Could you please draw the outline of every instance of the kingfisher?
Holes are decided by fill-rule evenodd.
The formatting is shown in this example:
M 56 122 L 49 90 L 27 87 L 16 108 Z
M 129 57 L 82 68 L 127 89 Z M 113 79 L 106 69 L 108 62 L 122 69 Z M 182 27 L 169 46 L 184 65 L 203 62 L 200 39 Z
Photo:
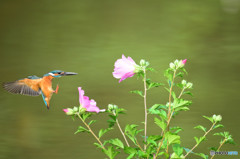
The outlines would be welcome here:
M 57 78 L 64 76 L 72 75 L 76 75 L 78 73 L 70 72 L 66 72 L 59 70 L 55 70 L 45 74 L 44 74 L 42 78 L 38 77 L 34 75 L 33 76 L 29 76 L 26 78 L 18 80 L 13 82 L 9 82 L 3 83 L 3 88 L 9 92 L 15 94 L 19 94 L 31 96 L 37 96 L 42 95 L 43 100 L 48 110 L 50 107 L 50 100 L 52 96 L 53 93 L 58 93 L 59 86 L 57 85 L 55 90 L 53 90 L 52 85 L 52 79 Z

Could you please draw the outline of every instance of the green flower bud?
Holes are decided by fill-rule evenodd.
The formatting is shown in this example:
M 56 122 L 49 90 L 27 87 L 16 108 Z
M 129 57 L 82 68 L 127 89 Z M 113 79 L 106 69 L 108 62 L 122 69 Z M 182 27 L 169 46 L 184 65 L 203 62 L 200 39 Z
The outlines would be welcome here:
M 149 64 L 149 62 L 143 59 L 141 59 L 140 62 L 140 66 L 145 67 L 147 67 Z
M 118 109 L 118 106 L 117 105 L 109 104 L 108 106 L 108 110 L 111 111 Z
M 175 68 L 175 67 L 174 63 L 171 63 L 170 62 L 169 67 L 174 70 Z
M 74 112 L 78 112 L 78 107 L 75 106 L 73 109 Z
M 63 109 L 63 110 L 66 114 L 67 115 L 74 115 L 76 113 L 72 110 L 74 109 L 68 108 L 67 109 Z
M 186 80 L 182 80 L 182 82 L 181 82 L 183 86 L 186 86 L 187 82 Z
M 192 88 L 193 84 L 189 82 L 190 83 L 187 83 L 186 87 L 188 88 Z
M 222 120 L 222 116 L 220 115 L 215 115 L 214 113 L 213 117 L 212 117 L 215 122 L 220 122 Z

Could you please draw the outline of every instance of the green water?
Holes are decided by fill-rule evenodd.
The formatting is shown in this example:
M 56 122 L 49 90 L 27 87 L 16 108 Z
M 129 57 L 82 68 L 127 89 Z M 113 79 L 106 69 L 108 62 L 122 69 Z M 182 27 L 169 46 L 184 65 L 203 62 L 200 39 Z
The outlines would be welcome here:
M 239 127 L 239 100 L 240 78 L 239 74 L 240 60 L 240 8 L 239 1 L 214 0 L 210 1 L 206 0 L 196 1 L 186 0 L 160 1 L 151 1 L 135 0 L 131 1 L 95 0 L 82 1 L 76 0 L 66 1 L 62 0 L 20 1 L 14 0 L 10 1 L 0 0 L 0 82 L 12 81 L 32 75 L 41 76 L 50 71 L 57 69 L 66 71 L 77 72 L 78 76 L 65 77 L 54 81 L 54 88 L 59 81 L 59 94 L 53 96 L 49 112 L 45 107 L 41 97 L 32 97 L 10 94 L 0 88 L 0 158 L 7 159 L 50 159 L 54 158 L 63 159 L 73 159 L 77 158 L 86 159 L 102 158 L 106 157 L 91 144 L 96 140 L 88 134 L 73 135 L 80 123 L 78 120 L 74 121 L 63 113 L 61 109 L 79 104 L 77 87 L 82 86 L 89 98 L 94 98 L 100 108 L 105 108 L 110 103 L 114 103 L 128 110 L 127 115 L 120 119 L 122 125 L 134 123 L 140 124 L 144 119 L 142 99 L 135 95 L 129 94 L 129 91 L 144 87 L 141 82 L 134 77 L 119 84 L 117 80 L 112 77 L 113 65 L 116 59 L 120 58 L 123 53 L 127 56 L 131 56 L 137 63 L 142 58 L 149 61 L 156 70 L 161 73 L 167 68 L 169 63 L 177 58 L 182 59 L 188 58 L 186 68 L 189 73 L 186 79 L 194 83 L 192 111 L 184 112 L 175 118 L 174 122 L 183 128 L 182 137 L 182 143 L 191 147 L 195 144 L 193 134 L 200 136 L 201 132 L 192 128 L 199 124 L 209 126 L 207 121 L 200 116 L 205 115 L 222 114 L 225 130 L 230 131 L 236 142 L 240 144 Z M 162 88 L 157 88 L 149 92 L 149 106 L 155 103 L 166 103 L 167 99 L 166 91 Z M 206 146 L 216 146 L 219 138 L 211 137 L 195 151 L 210 154 Z M 106 126 L 104 115 L 100 114 L 95 117 L 101 121 L 92 128 L 96 130 Z M 161 74 L 152 73 L 148 76 L 159 82 L 165 82 Z M 222 150 L 240 152 L 239 146 L 226 146 Z M 152 119 L 150 119 L 149 126 L 153 133 L 161 132 L 155 125 L 150 123 Z M 215 158 L 239 158 L 239 156 L 218 156 Z M 125 158 L 124 155 L 117 158 Z

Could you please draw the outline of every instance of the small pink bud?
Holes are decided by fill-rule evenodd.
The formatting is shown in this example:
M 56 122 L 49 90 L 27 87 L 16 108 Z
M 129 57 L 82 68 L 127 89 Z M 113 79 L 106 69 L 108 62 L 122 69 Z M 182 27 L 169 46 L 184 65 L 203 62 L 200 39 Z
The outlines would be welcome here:
M 187 59 L 183 59 L 185 60 L 182 60 L 182 64 L 184 64 L 184 66 L 187 61 Z
M 69 110 L 67 109 L 63 109 L 63 110 L 66 114 Z

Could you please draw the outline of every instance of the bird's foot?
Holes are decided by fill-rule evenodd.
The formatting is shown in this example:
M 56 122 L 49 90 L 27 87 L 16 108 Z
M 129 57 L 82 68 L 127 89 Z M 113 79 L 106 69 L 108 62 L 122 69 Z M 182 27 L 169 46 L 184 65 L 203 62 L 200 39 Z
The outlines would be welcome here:
M 57 84 L 56 90 L 53 92 L 57 94 L 58 92 L 59 86 Z

